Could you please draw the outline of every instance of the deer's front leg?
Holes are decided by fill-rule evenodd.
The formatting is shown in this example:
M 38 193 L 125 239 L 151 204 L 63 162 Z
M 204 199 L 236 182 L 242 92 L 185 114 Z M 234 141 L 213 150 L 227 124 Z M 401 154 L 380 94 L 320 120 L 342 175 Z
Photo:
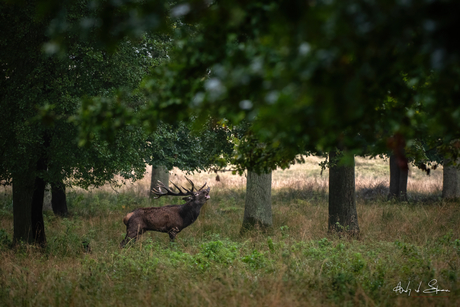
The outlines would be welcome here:
M 171 242 L 174 242 L 176 236 L 180 231 L 178 227 L 175 227 L 173 228 L 168 232 L 170 239 Z

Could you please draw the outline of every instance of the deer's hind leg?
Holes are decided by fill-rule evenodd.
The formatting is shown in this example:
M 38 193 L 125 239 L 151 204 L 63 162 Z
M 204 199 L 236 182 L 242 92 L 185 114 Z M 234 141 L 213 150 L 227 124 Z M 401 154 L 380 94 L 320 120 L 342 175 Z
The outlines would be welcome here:
M 131 223 L 128 223 L 127 228 L 127 232 L 125 238 L 121 241 L 120 246 L 122 249 L 128 242 L 132 241 L 135 242 L 139 236 L 143 234 L 145 231 L 143 227 L 142 228 L 140 224 Z

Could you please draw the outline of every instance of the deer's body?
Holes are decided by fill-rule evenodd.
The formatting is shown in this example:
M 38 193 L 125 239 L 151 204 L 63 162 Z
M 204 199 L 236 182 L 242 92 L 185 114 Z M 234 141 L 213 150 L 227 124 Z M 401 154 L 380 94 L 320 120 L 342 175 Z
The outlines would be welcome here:
M 122 247 L 131 240 L 136 238 L 146 231 L 155 231 L 168 233 L 171 241 L 173 241 L 178 233 L 196 221 L 200 213 L 201 208 L 209 198 L 209 188 L 204 190 L 201 189 L 197 192 L 193 192 L 193 183 L 192 185 L 192 191 L 185 195 L 190 195 L 190 199 L 183 205 L 171 205 L 160 207 L 139 208 L 127 214 L 123 219 L 127 229 L 127 233 L 125 239 L 119 244 Z M 182 194 L 160 193 L 159 196 L 166 195 L 176 195 L 185 196 Z

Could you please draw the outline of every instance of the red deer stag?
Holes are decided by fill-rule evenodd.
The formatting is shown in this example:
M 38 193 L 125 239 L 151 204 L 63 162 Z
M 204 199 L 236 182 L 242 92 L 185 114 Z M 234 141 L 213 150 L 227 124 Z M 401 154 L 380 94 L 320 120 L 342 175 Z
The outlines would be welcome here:
M 201 208 L 209 198 L 210 187 L 204 189 L 206 182 L 197 192 L 192 181 L 185 177 L 192 186 L 190 190 L 182 187 L 183 191 L 175 184 L 171 182 L 179 192 L 174 192 L 169 188 L 159 181 L 157 189 L 152 189 L 157 198 L 167 195 L 174 196 L 187 196 L 182 199 L 187 200 L 186 204 L 180 205 L 169 205 L 161 207 L 139 208 L 127 214 L 123 219 L 124 224 L 126 225 L 127 231 L 125 239 L 120 243 L 120 247 L 124 247 L 130 240 L 136 240 L 138 236 L 142 234 L 146 231 L 155 231 L 168 233 L 171 241 L 173 241 L 178 233 L 193 223 L 198 218 Z

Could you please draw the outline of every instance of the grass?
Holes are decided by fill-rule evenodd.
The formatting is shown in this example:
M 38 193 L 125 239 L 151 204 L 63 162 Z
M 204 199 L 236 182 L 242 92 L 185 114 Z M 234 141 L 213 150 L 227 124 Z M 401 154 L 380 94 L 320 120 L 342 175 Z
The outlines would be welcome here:
M 124 236 L 123 216 L 133 208 L 181 202 L 173 199 L 148 200 L 148 173 L 145 179 L 114 191 L 110 186 L 88 192 L 72 188 L 67 194 L 71 217 L 65 219 L 57 218 L 49 211 L 44 211 L 48 244 L 45 249 L 24 245 L 12 249 L 8 246 L 12 236 L 11 190 L 6 189 L 0 199 L 0 306 L 187 306 L 455 306 L 460 300 L 460 225 L 460 208 L 458 203 L 446 203 L 441 200 L 442 169 L 434 171 L 428 178 L 419 170 L 411 170 L 408 186 L 410 203 L 398 203 L 385 201 L 388 190 L 388 161 L 357 158 L 356 168 L 357 206 L 362 237 L 358 240 L 342 238 L 327 233 L 327 171 L 321 176 L 317 158 L 311 157 L 303 165 L 295 165 L 286 171 L 274 171 L 272 201 L 274 224 L 272 232 L 268 235 L 255 231 L 243 236 L 239 235 L 244 209 L 245 178 L 226 173 L 220 175 L 221 182 L 215 181 L 215 174 L 200 173 L 189 177 L 198 184 L 207 181 L 211 188 L 211 199 L 204 207 L 197 221 L 178 235 L 176 243 L 170 243 L 167 234 L 148 232 L 136 243 L 122 250 L 117 247 Z M 434 294 L 415 293 L 421 281 L 421 290 L 428 288 L 428 282 L 436 278 L 440 288 L 451 291 Z M 393 291 L 400 281 L 404 290 L 410 280 L 411 295 Z M 185 185 L 182 172 L 174 170 L 171 179 Z M 82 241 L 89 242 L 91 253 L 85 250 Z

